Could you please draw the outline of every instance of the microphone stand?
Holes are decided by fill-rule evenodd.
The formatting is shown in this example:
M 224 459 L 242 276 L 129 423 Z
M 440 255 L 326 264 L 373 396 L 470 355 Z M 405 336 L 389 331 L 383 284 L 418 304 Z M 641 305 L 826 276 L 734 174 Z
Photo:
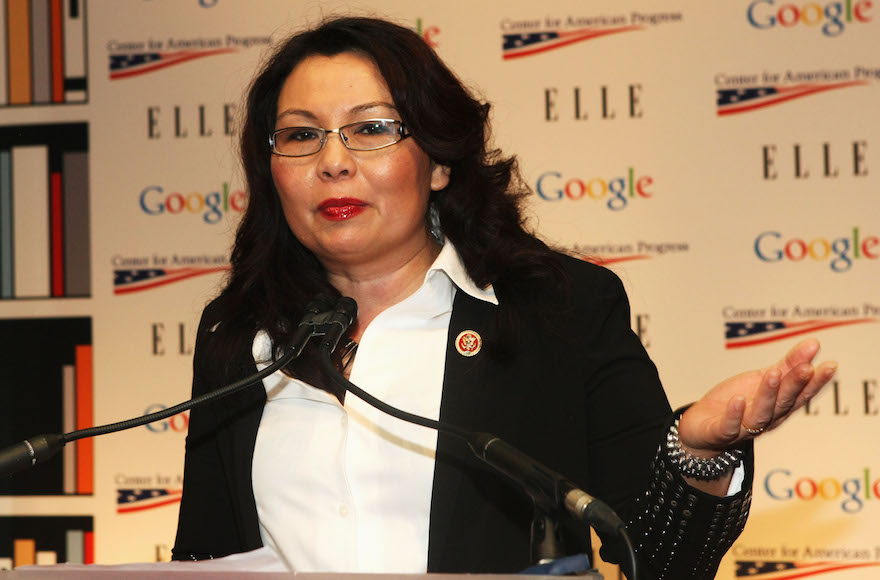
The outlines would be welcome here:
M 559 532 L 559 525 L 556 517 L 551 516 L 549 512 L 536 506 L 530 530 L 531 560 L 537 564 L 542 564 L 550 562 L 563 556 L 564 552 L 562 545 L 562 539 Z

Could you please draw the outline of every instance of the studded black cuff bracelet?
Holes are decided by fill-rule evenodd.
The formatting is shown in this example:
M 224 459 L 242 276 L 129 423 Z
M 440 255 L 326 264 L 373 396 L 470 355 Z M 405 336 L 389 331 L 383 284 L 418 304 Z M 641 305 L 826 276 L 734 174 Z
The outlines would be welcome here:
M 691 455 L 682 447 L 678 431 L 679 419 L 677 417 L 667 433 L 665 448 L 670 459 L 676 466 L 682 475 L 703 481 L 716 480 L 734 469 L 742 460 L 744 453 L 742 449 L 736 448 L 723 451 L 720 455 L 712 458 L 702 458 Z

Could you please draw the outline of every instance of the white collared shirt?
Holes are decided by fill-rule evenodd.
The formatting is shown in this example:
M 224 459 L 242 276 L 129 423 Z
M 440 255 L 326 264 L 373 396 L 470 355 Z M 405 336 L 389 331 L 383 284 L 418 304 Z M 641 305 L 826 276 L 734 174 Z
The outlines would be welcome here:
M 276 551 L 289 568 L 296 571 L 422 573 L 427 569 L 429 523 L 437 432 L 384 415 L 350 394 L 343 405 L 331 394 L 278 372 L 263 380 L 268 395 L 256 439 L 252 471 L 254 492 L 263 543 Z M 397 408 L 433 419 L 439 418 L 448 330 L 456 290 L 497 305 L 494 289 L 477 287 L 467 274 L 454 247 L 447 241 L 417 292 L 376 316 L 363 333 L 349 379 L 372 395 Z M 263 331 L 254 338 L 253 353 L 260 369 L 265 368 L 272 345 Z

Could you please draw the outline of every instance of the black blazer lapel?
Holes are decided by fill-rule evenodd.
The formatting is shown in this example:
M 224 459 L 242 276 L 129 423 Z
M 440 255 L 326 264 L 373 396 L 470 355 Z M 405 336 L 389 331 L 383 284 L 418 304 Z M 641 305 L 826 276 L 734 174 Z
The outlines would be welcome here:
M 438 435 L 429 535 L 428 572 L 476 572 L 518 568 L 518 563 L 510 564 L 508 554 L 492 554 L 494 547 L 517 545 L 517 539 L 510 538 L 510 533 L 517 534 L 520 526 L 508 526 L 507 507 L 513 504 L 522 517 L 530 518 L 531 508 L 528 501 L 473 455 L 464 441 L 447 434 Z M 497 408 L 498 384 L 485 383 L 490 377 L 498 377 L 499 364 L 491 361 L 484 348 L 474 356 L 464 356 L 457 351 L 455 343 L 457 336 L 464 330 L 476 331 L 482 338 L 491 340 L 490 332 L 499 307 L 479 300 L 459 291 L 456 295 L 448 333 L 445 371 L 440 413 L 440 420 L 474 431 L 493 430 L 492 416 Z M 505 384 L 504 389 L 519 390 L 519 385 Z
M 476 383 L 479 374 L 475 368 L 485 356 L 478 353 L 470 358 L 459 354 L 455 345 L 456 337 L 464 330 L 473 330 L 483 336 L 494 306 L 475 299 L 461 291 L 457 291 L 455 298 L 448 332 L 445 369 L 440 414 L 441 421 L 470 429 L 474 423 L 476 407 L 473 403 L 473 392 L 480 387 Z M 463 463 L 462 454 L 467 452 L 465 443 L 456 437 L 441 433 L 438 437 L 431 509 L 429 537 L 428 572 L 444 568 L 441 564 L 454 556 L 448 552 L 455 543 L 449 540 L 456 532 L 453 515 L 457 510 L 452 508 L 457 502 L 460 488 L 466 467 Z
M 582 373 L 578 357 L 571 357 L 555 343 L 545 340 L 546 333 L 531 332 L 534 312 L 520 312 L 522 328 L 511 356 L 492 359 L 486 351 L 467 358 L 456 351 L 455 339 L 462 330 L 475 330 L 485 339 L 484 350 L 496 340 L 498 307 L 457 292 L 449 329 L 440 419 L 472 431 L 490 432 L 561 473 L 583 475 L 586 456 L 586 430 L 581 419 Z M 475 457 L 463 441 L 448 435 L 438 437 L 429 535 L 428 572 L 514 573 L 529 566 L 529 529 L 533 514 L 532 502 L 519 488 Z M 587 540 L 577 537 L 572 546 L 587 546 Z M 572 475 L 578 482 L 586 479 Z

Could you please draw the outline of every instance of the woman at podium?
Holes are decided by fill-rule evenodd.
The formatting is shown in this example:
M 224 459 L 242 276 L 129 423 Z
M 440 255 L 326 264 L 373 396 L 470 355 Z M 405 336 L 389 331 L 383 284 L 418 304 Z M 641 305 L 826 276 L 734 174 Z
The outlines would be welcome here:
M 240 150 L 251 197 L 235 238 L 229 282 L 202 314 L 195 353 L 193 395 L 203 394 L 268 366 L 288 342 L 308 302 L 318 294 L 355 298 L 360 314 L 333 357 L 338 370 L 369 393 L 400 409 L 467 429 L 494 433 L 608 503 L 627 523 L 645 578 L 710 578 L 745 523 L 749 509 L 753 469 L 751 439 L 779 425 L 831 379 L 835 364 L 812 365 L 819 344 L 806 340 L 775 364 L 722 381 L 684 411 L 672 412 L 654 366 L 630 327 L 629 305 L 620 280 L 608 270 L 550 249 L 527 228 L 520 207 L 528 193 L 514 159 L 489 146 L 489 105 L 476 99 L 414 31 L 377 19 L 339 17 L 289 38 L 267 61 L 249 89 Z M 528 567 L 532 506 L 508 482 L 479 462 L 460 440 L 389 417 L 341 391 L 319 366 L 316 347 L 310 343 L 299 358 L 255 387 L 192 413 L 186 447 L 185 476 L 174 559 L 209 559 L 269 545 L 290 568 L 300 571 L 385 572 L 513 572 Z M 587 552 L 590 536 L 581 526 L 562 523 L 566 552 Z M 603 546 L 604 559 L 619 562 L 625 557 L 619 545 Z

